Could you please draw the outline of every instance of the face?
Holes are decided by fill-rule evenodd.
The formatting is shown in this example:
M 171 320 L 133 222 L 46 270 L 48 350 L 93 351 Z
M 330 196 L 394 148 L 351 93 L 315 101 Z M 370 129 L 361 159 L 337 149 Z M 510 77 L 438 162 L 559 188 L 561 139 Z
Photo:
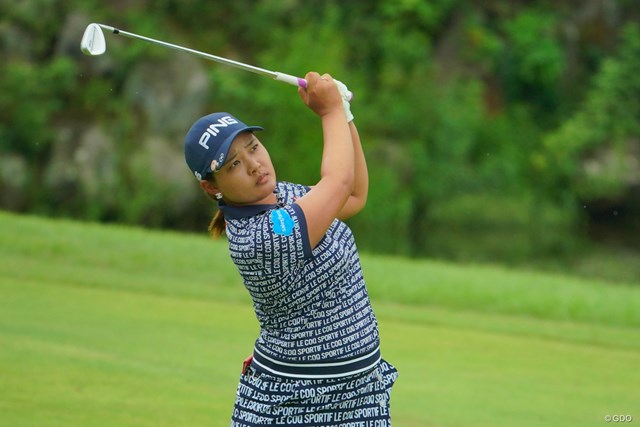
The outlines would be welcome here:
M 226 161 L 219 171 L 214 173 L 214 182 L 211 188 L 205 189 L 209 191 L 220 192 L 227 204 L 239 206 L 245 205 L 274 203 L 275 198 L 274 193 L 276 182 L 276 174 L 269 155 L 266 149 L 252 132 L 243 132 L 236 137 L 231 146 Z

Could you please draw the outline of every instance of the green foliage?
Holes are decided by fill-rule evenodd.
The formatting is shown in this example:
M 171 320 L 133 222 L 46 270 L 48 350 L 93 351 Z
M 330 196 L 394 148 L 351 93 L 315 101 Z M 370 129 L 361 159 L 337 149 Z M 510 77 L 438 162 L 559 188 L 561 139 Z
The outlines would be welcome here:
M 640 96 L 640 28 L 636 25 L 628 25 L 621 34 L 621 45 L 616 55 L 604 61 L 585 97 L 582 107 L 577 111 L 555 132 L 548 135 L 544 141 L 546 160 L 552 165 L 548 167 L 552 175 L 552 185 L 561 182 L 569 182 L 571 193 L 586 200 L 602 197 L 614 197 L 625 191 L 626 180 L 630 173 L 635 173 L 636 164 L 625 160 L 633 157 L 633 147 L 640 133 L 640 126 L 638 120 L 640 116 L 640 106 L 637 100 Z M 608 152 L 612 158 L 611 163 L 600 166 L 596 171 L 591 172 L 584 164 L 585 159 L 602 150 Z
M 184 54 L 107 34 L 108 54 L 97 59 L 63 51 L 64 34 L 78 17 L 107 24 L 273 70 L 301 76 L 310 70 L 328 72 L 348 85 L 355 94 L 352 107 L 368 159 L 371 186 L 367 209 L 350 221 L 363 250 L 475 260 L 498 259 L 509 263 L 528 262 L 533 257 L 556 257 L 571 254 L 582 237 L 585 215 L 577 201 L 611 195 L 628 200 L 638 126 L 639 61 L 637 25 L 611 24 L 560 4 L 541 2 L 511 4 L 452 0 L 426 2 L 410 0 L 358 2 L 246 1 L 159 0 L 151 12 L 144 1 L 123 6 L 95 1 L 62 0 L 56 1 L 26 0 L 7 7 L 0 20 L 0 155 L 17 156 L 33 169 L 14 182 L 29 182 L 27 210 L 102 220 L 142 223 L 153 227 L 199 228 L 199 219 L 209 215 L 210 205 L 198 202 L 175 210 L 183 190 L 149 172 L 150 166 L 141 143 L 152 131 L 147 111 L 130 96 L 131 76 L 142 63 L 161 64 L 182 60 Z M 259 136 L 268 147 L 280 179 L 312 184 L 318 179 L 323 136 L 317 118 L 300 103 L 295 89 L 222 66 L 206 63 L 209 91 L 201 112 L 228 111 L 266 129 Z M 113 141 L 113 159 L 107 160 L 118 178 L 105 184 L 94 173 L 92 181 L 70 183 L 60 194 L 44 194 L 41 184 L 60 122 L 75 128 L 79 136 L 85 124 L 99 125 Z M 638 4 L 627 2 L 608 6 L 631 16 L 638 13 Z M 161 135 L 178 141 L 182 135 Z
M 476 12 L 466 17 L 466 21 L 464 25 L 466 29 L 466 42 L 463 46 L 463 55 L 466 60 L 473 63 L 484 73 L 489 74 L 493 74 L 497 72 L 502 55 L 505 49 L 505 43 L 498 29 L 486 24 L 486 20 L 481 14 Z
M 549 11 L 525 10 L 513 19 L 505 21 L 504 30 L 510 42 L 509 50 L 515 67 L 515 74 L 523 83 L 542 88 L 554 86 L 564 71 L 564 52 L 557 35 L 559 21 L 556 15 Z
M 0 108 L 3 112 L 3 122 L 0 128 L 0 149 L 8 151 L 12 151 L 36 158 L 47 150 L 53 139 L 53 134 L 50 124 L 57 113 L 61 113 L 66 106 L 65 101 L 74 84 L 75 64 L 67 58 L 59 58 L 37 67 L 32 63 L 24 61 L 11 61 L 0 66 Z

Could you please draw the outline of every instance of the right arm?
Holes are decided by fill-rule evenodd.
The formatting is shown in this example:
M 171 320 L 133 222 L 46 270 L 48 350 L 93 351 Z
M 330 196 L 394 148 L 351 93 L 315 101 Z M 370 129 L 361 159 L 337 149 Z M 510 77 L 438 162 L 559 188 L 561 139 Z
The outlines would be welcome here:
M 322 79 L 317 73 L 309 73 L 305 76 L 308 83 L 308 89 L 299 89 L 300 96 L 303 100 L 322 120 L 324 146 L 321 167 L 321 179 L 305 196 L 296 201 L 305 215 L 311 248 L 315 247 L 323 237 L 329 227 L 337 217 L 352 193 L 354 181 L 354 152 L 349 125 L 346 120 L 338 88 L 329 75 L 325 74 Z

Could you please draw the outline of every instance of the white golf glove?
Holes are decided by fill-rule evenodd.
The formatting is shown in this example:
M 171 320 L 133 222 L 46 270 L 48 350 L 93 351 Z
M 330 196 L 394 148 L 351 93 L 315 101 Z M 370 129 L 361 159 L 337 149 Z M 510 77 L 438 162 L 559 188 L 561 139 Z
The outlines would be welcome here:
M 345 112 L 346 118 L 348 123 L 354 120 L 354 117 L 350 110 L 349 93 L 350 93 L 346 85 L 339 81 L 334 79 L 336 83 L 343 101 L 343 107 Z

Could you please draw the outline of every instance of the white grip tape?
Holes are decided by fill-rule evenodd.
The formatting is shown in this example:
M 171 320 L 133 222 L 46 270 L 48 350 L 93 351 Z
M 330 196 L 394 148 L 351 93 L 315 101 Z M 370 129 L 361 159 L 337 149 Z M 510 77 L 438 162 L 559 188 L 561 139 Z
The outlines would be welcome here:
M 275 80 L 287 83 L 291 85 L 299 87 L 299 78 L 288 74 L 277 72 L 276 73 Z

